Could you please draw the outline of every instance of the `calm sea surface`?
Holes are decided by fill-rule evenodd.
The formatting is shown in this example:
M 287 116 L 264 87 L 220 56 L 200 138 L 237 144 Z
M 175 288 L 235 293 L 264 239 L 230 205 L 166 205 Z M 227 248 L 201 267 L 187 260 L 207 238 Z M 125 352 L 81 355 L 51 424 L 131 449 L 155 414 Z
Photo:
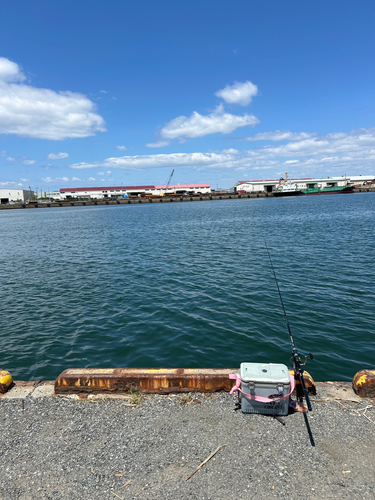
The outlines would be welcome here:
M 374 322 L 375 300 L 375 193 L 277 199 L 247 199 L 204 202 L 0 211 L 0 367 L 9 370 L 16 379 L 54 379 L 67 367 L 237 367 L 242 362 L 272 362 L 290 364 L 289 338 L 264 242 L 269 246 L 296 345 L 302 353 L 315 353 L 307 368 L 316 380 L 350 380 L 359 368 L 374 368 L 375 332 Z

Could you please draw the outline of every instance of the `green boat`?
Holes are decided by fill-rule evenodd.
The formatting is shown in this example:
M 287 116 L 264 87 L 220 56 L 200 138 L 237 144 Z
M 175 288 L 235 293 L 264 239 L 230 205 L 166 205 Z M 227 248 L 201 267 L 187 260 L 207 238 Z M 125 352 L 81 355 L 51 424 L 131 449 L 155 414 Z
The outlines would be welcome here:
M 316 195 L 329 194 L 350 193 L 354 192 L 354 185 L 350 184 L 348 184 L 344 186 L 336 186 L 318 187 L 301 190 L 302 194 L 307 195 Z

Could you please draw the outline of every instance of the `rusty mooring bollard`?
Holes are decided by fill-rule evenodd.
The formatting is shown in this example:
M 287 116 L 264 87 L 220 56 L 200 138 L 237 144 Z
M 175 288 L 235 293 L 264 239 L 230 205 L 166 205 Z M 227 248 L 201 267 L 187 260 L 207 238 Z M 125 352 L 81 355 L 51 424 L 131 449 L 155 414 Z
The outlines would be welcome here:
M 363 398 L 371 398 L 375 397 L 375 370 L 369 370 L 365 369 L 356 373 L 353 379 L 353 388 L 357 395 Z

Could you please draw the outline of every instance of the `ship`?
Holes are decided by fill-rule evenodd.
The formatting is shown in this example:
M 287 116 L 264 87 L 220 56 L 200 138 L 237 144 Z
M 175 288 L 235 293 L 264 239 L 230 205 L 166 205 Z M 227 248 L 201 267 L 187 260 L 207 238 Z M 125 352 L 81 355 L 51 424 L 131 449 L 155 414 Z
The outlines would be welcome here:
M 306 189 L 299 189 L 297 183 L 292 181 L 288 180 L 286 171 L 286 175 L 285 179 L 281 178 L 279 184 L 273 195 L 276 197 L 307 195 L 339 194 L 342 193 L 350 193 L 354 192 L 355 186 L 347 182 L 345 177 L 345 184 L 342 186 L 328 186 L 324 187 L 317 185 L 310 187 Z
M 277 197 L 286 196 L 296 196 L 304 194 L 302 190 L 298 189 L 297 184 L 294 182 L 285 180 L 287 181 L 281 182 L 275 191 L 274 191 L 273 195 Z
M 281 178 L 280 178 L 278 187 L 276 189 L 273 194 L 273 195 L 277 197 L 294 196 L 302 195 L 303 194 L 302 190 L 298 189 L 297 183 L 290 180 L 288 180 L 288 172 L 285 172 L 285 179 Z
M 351 184 L 346 184 L 348 185 L 340 186 L 331 186 L 323 187 L 309 188 L 305 190 L 302 190 L 302 194 L 307 195 L 314 195 L 333 194 L 346 193 L 350 193 L 354 192 L 354 188 L 355 186 Z

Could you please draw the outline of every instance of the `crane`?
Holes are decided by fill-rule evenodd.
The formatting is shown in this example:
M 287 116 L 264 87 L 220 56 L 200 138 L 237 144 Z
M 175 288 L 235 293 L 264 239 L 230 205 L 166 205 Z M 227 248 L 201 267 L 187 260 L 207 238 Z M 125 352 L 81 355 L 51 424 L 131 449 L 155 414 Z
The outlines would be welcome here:
M 168 189 L 172 179 L 174 173 L 174 169 L 173 169 L 171 174 L 170 175 L 167 183 L 166 186 L 164 193 L 162 192 L 161 191 L 161 196 L 165 196 L 167 193 L 167 189 Z

